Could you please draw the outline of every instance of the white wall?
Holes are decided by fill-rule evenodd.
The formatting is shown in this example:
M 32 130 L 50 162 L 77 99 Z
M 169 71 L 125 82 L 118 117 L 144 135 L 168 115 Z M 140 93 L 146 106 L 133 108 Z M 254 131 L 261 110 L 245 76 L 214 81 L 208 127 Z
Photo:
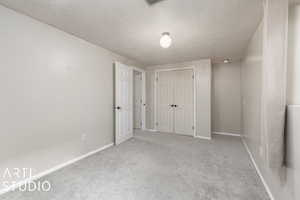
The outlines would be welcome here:
M 249 44 L 247 52 L 242 64 L 242 84 L 243 112 L 243 129 L 245 141 L 246 141 L 262 175 L 266 182 L 275 200 L 296 200 L 300 199 L 300 153 L 299 149 L 300 143 L 299 135 L 300 129 L 300 110 L 298 105 L 292 105 L 288 107 L 286 142 L 286 161 L 285 165 L 279 169 L 270 167 L 264 156 L 264 147 L 266 142 L 263 137 L 261 119 L 262 79 L 262 71 L 265 66 L 263 48 L 264 41 L 263 32 L 266 27 L 261 23 Z M 298 72 L 299 58 L 299 39 L 300 31 L 299 27 L 300 17 L 300 5 L 290 7 L 289 22 L 289 45 L 288 72 L 287 99 L 289 104 L 299 104 L 298 98 L 299 92 L 299 88 L 297 83 L 300 76 Z M 269 32 L 269 34 L 276 34 L 276 32 Z M 272 12 L 276 13 L 276 9 Z
M 34 173 L 40 172 L 113 142 L 114 138 L 113 133 L 113 62 L 117 60 L 129 64 L 137 65 L 138 63 L 112 53 L 106 50 L 32 19 L 0 6 L 0 56 L 0 86 L 1 96 L 0 111 L 0 132 L 2 136 L 0 142 L 1 178 L 4 167 L 32 167 Z M 82 134 L 86 135 L 86 139 L 82 141 Z
M 287 160 L 287 180 L 285 185 L 287 192 L 292 193 L 293 200 L 300 199 L 300 147 L 300 93 L 300 4 L 290 6 L 289 11 L 289 30 L 288 57 L 287 98 L 287 103 L 292 105 L 288 107 L 288 120 L 287 143 Z
M 247 52 L 245 58 L 243 59 L 242 66 L 241 76 L 242 84 L 242 111 L 243 115 L 242 118 L 243 136 L 247 141 L 254 155 L 258 155 L 261 148 L 261 122 L 261 90 L 262 68 L 262 54 L 263 28 L 263 24 L 261 23 L 252 38 L 248 46 Z
M 300 30 L 300 6 L 299 4 L 290 7 L 289 25 L 289 29 L 288 58 L 288 74 L 287 81 L 288 79 L 287 92 L 287 103 L 292 105 L 295 104 L 300 104 L 300 36 L 299 38 Z
M 225 132 L 230 133 L 241 134 L 241 62 L 235 62 L 227 64 L 222 63 L 218 64 L 213 64 L 212 71 L 212 132 Z
M 212 132 L 223 132 L 241 134 L 241 62 L 237 61 L 232 63 L 226 64 L 221 63 L 212 65 L 212 69 L 211 92 L 211 108 L 212 112 L 211 114 Z M 190 64 L 186 63 L 184 65 L 180 64 L 157 66 L 152 66 L 147 68 L 146 76 L 147 82 L 147 90 L 149 94 L 147 97 L 147 115 L 146 119 L 147 121 L 146 125 L 148 129 L 154 129 L 154 102 L 153 98 L 154 90 L 154 70 L 164 68 L 168 68 L 179 66 L 187 66 Z M 199 113 L 204 113 L 203 109 L 208 109 L 205 106 L 199 110 Z M 206 83 L 202 83 L 203 87 L 207 87 Z M 203 97 L 198 97 L 199 102 Z
M 211 61 L 208 59 L 203 59 L 205 60 L 194 61 L 183 63 L 179 63 L 163 65 L 155 66 L 148 66 L 146 74 L 147 88 L 147 92 L 146 97 L 147 101 L 146 112 L 146 127 L 149 129 L 155 129 L 154 122 L 154 88 L 155 74 L 155 70 L 161 69 L 174 68 L 186 67 L 190 67 L 195 66 L 196 90 L 196 100 L 197 98 L 196 107 L 196 114 L 197 112 L 196 119 L 196 135 L 203 137 L 211 137 L 211 72 Z

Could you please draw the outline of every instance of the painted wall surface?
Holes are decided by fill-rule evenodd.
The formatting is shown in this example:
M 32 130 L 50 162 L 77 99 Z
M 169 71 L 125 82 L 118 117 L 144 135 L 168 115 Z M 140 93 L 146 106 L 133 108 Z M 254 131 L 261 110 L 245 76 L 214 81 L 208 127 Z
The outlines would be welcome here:
M 133 65 L 138 65 L 138 63 L 112 53 L 106 50 L 32 19 L 0 6 L 0 89 L 1 93 L 0 114 L 1 125 L 0 130 L 1 137 L 0 146 L 0 173 L 2 178 L 3 167 L 22 167 L 33 168 L 34 174 L 45 170 L 108 144 L 114 142 L 113 127 L 113 62 L 118 61 Z
M 197 115 L 196 128 L 196 132 L 197 136 L 207 137 L 211 137 L 211 75 L 211 61 L 208 59 L 204 59 L 206 60 L 195 61 L 184 63 L 169 64 L 167 65 L 151 66 L 147 67 L 146 78 L 147 84 L 147 92 L 146 97 L 147 101 L 146 112 L 146 125 L 147 129 L 155 129 L 154 114 L 154 92 L 155 70 L 162 69 L 174 68 L 189 67 L 195 66 L 196 70 L 195 69 L 196 87 L 196 111 Z
M 241 62 L 235 62 L 227 64 L 213 64 L 212 71 L 212 132 L 223 132 L 241 134 Z
M 243 109 L 243 126 L 244 138 L 249 147 L 252 154 L 275 200 L 296 200 L 300 199 L 300 194 L 299 190 L 300 186 L 300 156 L 299 152 L 300 140 L 299 136 L 300 128 L 300 110 L 298 105 L 292 105 L 288 107 L 286 142 L 286 154 L 285 165 L 279 169 L 271 168 L 265 160 L 264 149 L 265 141 L 262 135 L 261 113 L 262 79 L 262 70 L 264 66 L 263 46 L 264 42 L 263 35 L 264 25 L 261 24 L 254 35 L 250 43 L 245 57 L 242 64 L 242 87 Z M 300 75 L 297 71 L 298 60 L 297 56 L 299 53 L 297 46 L 300 33 L 299 29 L 297 28 L 300 21 L 300 12 L 299 5 L 290 7 L 289 13 L 289 45 L 288 72 L 287 99 L 290 104 L 299 104 L 298 97 L 299 90 L 298 85 L 295 85 L 300 77 Z
M 291 105 L 298 104 L 300 104 L 300 36 L 299 38 L 300 30 L 300 6 L 299 4 L 297 5 L 291 6 L 289 12 L 289 27 L 288 60 L 288 74 L 287 81 L 288 79 L 287 85 L 287 103 Z
M 242 90 L 242 118 L 243 136 L 246 140 L 253 154 L 258 156 L 261 148 L 261 99 L 262 58 L 262 51 L 263 29 L 263 24 L 261 23 L 249 44 L 246 55 L 242 62 L 241 74 Z

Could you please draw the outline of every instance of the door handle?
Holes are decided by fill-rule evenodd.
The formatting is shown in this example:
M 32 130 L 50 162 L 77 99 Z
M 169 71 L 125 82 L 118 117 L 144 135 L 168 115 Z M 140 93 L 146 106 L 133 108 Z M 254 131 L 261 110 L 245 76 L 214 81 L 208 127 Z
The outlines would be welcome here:
M 168 106 L 173 107 L 174 107 L 174 104 Z
M 122 107 L 118 106 L 116 107 L 115 108 L 115 109 L 120 110 L 122 109 L 120 108 Z
M 173 106 L 177 108 L 178 106 L 179 105 L 175 105 Z

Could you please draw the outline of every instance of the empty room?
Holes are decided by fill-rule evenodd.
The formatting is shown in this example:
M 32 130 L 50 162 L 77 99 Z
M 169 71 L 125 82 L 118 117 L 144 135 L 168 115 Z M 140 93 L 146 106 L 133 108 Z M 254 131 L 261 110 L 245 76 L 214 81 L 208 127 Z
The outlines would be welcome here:
M 0 200 L 300 200 L 300 0 L 84 0 L 0 0 Z

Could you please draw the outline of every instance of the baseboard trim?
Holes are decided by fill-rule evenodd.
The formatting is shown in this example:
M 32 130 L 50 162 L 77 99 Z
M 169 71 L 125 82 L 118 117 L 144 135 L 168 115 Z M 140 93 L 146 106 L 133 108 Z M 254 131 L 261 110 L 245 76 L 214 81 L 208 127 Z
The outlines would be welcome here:
M 244 144 L 245 148 L 248 153 L 251 160 L 256 170 L 256 171 L 260 178 L 269 196 L 271 200 L 275 200 L 275 199 L 270 189 L 270 188 L 264 178 L 256 162 L 255 161 L 255 160 L 252 153 L 251 152 L 245 140 L 244 139 L 243 137 L 242 139 L 242 143 Z
M 199 136 L 195 135 L 197 136 L 194 136 L 194 138 L 203 139 L 207 140 L 211 140 L 211 137 Z
M 239 134 L 234 133 L 220 132 L 213 132 L 213 134 L 218 135 L 232 136 L 237 137 L 241 137 L 241 135 Z
M 157 132 L 157 130 L 153 129 L 143 129 L 146 131 L 153 132 Z
M 67 166 L 75 163 L 83 159 L 93 155 L 97 153 L 113 146 L 114 146 L 114 143 L 110 143 L 110 144 L 104 146 L 100 148 L 83 155 L 73 159 L 49 169 L 35 175 L 31 177 L 21 181 L 7 188 L 0 190 L 0 195 L 2 195 L 15 189 L 32 181 L 34 181 L 52 173 L 61 169 Z

